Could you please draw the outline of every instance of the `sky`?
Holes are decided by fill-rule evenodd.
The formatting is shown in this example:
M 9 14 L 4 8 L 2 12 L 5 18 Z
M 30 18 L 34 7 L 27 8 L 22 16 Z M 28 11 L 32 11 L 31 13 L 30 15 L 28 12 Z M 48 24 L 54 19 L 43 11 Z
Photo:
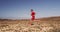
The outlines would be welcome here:
M 30 9 L 33 9 L 36 13 L 36 18 L 48 17 L 53 16 L 60 16 L 60 0 L 0 0 L 0 18 L 13 18 L 18 19 L 31 18 L 30 12 L 31 13 Z

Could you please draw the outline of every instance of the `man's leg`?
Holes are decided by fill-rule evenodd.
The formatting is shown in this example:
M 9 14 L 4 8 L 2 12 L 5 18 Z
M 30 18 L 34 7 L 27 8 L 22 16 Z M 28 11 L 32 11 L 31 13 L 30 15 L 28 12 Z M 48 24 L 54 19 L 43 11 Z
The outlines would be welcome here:
M 29 22 L 30 25 L 33 25 L 34 19 L 33 15 L 31 19 Z
M 35 16 L 32 16 L 31 23 L 32 21 L 31 25 L 33 25 L 35 18 Z

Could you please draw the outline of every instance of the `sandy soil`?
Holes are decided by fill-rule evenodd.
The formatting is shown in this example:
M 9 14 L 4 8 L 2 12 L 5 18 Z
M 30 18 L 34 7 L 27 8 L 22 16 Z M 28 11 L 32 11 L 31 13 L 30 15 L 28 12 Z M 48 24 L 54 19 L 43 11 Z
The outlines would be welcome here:
M 50 21 L 51 20 L 47 21 L 43 20 L 45 21 L 39 20 L 34 20 L 36 21 L 32 23 L 34 24 L 32 25 L 29 24 L 29 20 L 19 20 L 19 21 L 17 20 L 13 21 L 8 21 L 10 20 L 6 21 L 8 20 L 4 21 L 0 21 L 0 32 L 60 32 L 60 21 L 53 21 L 52 20 Z

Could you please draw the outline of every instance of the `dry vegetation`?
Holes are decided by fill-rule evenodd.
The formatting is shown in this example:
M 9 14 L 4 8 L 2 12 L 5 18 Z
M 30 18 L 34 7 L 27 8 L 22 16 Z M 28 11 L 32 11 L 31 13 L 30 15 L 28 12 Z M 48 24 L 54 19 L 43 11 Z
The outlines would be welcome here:
M 33 24 L 35 25 L 30 25 L 27 23 L 31 20 L 16 20 L 4 19 L 0 19 L 0 32 L 60 32 L 60 17 L 48 17 L 50 18 L 46 18 L 36 19 L 34 23 Z M 38 22 L 38 23 L 37 24 L 37 22 Z

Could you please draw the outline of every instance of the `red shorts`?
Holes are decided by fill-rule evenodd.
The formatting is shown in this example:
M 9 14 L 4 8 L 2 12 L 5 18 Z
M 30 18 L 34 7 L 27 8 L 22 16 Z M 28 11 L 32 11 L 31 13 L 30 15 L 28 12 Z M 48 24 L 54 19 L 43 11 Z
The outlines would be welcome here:
M 35 16 L 32 16 L 31 20 L 34 20 L 35 18 Z

